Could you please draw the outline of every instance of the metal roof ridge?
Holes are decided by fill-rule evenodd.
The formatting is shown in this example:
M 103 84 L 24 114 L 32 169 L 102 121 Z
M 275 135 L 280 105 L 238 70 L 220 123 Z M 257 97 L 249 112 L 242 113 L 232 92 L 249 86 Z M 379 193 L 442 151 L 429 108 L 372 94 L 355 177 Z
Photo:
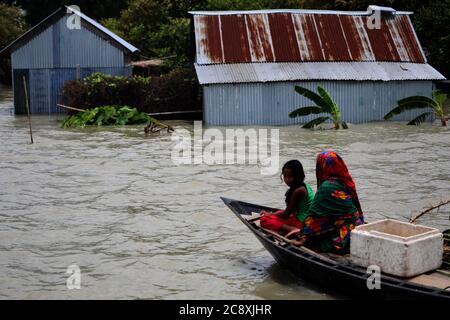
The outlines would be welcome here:
M 215 11 L 188 11 L 189 14 L 194 15 L 228 15 L 251 14 L 270 14 L 275 13 L 308 14 L 327 14 L 342 15 L 365 16 L 372 15 L 372 11 L 349 11 L 327 10 L 299 9 L 271 9 L 269 10 L 245 10 Z M 415 13 L 409 11 L 397 11 L 393 14 L 398 15 L 411 15 Z

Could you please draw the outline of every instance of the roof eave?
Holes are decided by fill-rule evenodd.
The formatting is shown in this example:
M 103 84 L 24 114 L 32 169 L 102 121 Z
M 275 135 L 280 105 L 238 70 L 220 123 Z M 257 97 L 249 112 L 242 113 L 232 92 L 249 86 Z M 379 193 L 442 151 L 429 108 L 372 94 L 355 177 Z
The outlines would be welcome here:
M 202 65 L 194 64 L 200 85 L 251 83 L 288 82 L 295 81 L 409 81 L 440 81 L 445 80 L 445 76 L 428 64 L 422 63 L 385 62 L 368 61 L 366 62 L 330 62 L 264 63 L 230 64 Z

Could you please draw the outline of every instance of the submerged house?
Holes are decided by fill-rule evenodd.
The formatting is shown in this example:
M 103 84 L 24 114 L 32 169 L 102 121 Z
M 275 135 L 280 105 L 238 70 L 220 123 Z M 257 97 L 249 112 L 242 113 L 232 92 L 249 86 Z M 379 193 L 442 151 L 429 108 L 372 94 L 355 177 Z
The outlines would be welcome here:
M 14 105 L 16 114 L 26 113 L 24 84 L 23 77 L 25 75 L 31 113 L 65 113 L 64 109 L 60 108 L 56 104 L 61 102 L 60 91 L 66 81 L 85 77 L 94 72 L 101 72 L 112 75 L 128 76 L 132 74 L 131 55 L 139 50 L 98 23 L 77 10 L 67 7 L 62 7 L 3 49 L 0 53 L 10 53 L 13 77 Z
M 294 85 L 300 85 L 316 91 L 318 84 L 327 89 L 340 106 L 343 120 L 353 123 L 361 123 L 379 120 L 396 105 L 399 99 L 413 95 L 431 95 L 435 80 L 442 80 L 446 78 L 428 64 L 410 19 L 411 12 L 398 12 L 391 8 L 370 6 L 367 12 L 316 11 L 310 10 L 286 10 L 207 12 L 191 12 L 195 37 L 195 69 L 203 91 L 204 122 L 213 125 L 289 125 L 312 120 L 313 116 L 291 119 L 287 114 L 301 106 L 310 106 L 311 102 L 294 91 Z M 410 120 L 417 113 L 413 111 L 396 116 L 395 120 Z

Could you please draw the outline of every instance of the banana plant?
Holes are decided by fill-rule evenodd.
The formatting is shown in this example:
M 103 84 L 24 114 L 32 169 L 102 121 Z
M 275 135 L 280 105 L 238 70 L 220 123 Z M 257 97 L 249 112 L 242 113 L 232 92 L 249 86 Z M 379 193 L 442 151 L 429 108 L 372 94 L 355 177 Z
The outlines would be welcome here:
M 334 102 L 332 98 L 328 92 L 324 88 L 319 85 L 317 89 L 318 93 L 316 93 L 310 90 L 300 86 L 295 86 L 295 91 L 301 95 L 305 97 L 315 103 L 317 105 L 311 106 L 301 107 L 289 113 L 289 117 L 293 118 L 297 117 L 306 116 L 313 114 L 328 114 L 328 116 L 322 116 L 315 119 L 307 123 L 302 126 L 304 128 L 312 128 L 315 126 L 319 125 L 328 120 L 332 121 L 335 129 L 340 129 L 341 125 L 343 129 L 348 129 L 347 123 L 341 120 L 341 114 L 340 109 L 336 102 Z
M 423 113 L 409 122 L 408 121 L 408 125 L 418 125 L 426 120 L 429 116 L 434 115 L 441 120 L 442 126 L 447 126 L 447 122 L 444 113 L 443 108 L 443 104 L 447 99 L 447 95 L 440 90 L 436 90 L 432 92 L 433 99 L 425 96 L 412 96 L 398 101 L 398 106 L 385 115 L 384 118 L 386 121 L 394 116 L 409 110 L 429 108 L 433 109 L 433 111 L 428 111 Z

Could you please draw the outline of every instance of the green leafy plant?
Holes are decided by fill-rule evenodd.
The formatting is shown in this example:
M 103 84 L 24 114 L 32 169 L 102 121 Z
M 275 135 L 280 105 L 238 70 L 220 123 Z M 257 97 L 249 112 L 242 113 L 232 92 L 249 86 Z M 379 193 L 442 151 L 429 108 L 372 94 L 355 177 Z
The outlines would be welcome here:
M 443 104 L 447 99 L 447 95 L 440 90 L 436 90 L 432 92 L 433 99 L 425 96 L 412 96 L 398 101 L 398 106 L 385 115 L 384 118 L 386 121 L 394 116 L 409 110 L 430 108 L 434 111 L 428 111 L 423 113 L 409 122 L 408 121 L 408 125 L 418 125 L 426 120 L 430 115 L 431 117 L 434 113 L 441 121 L 442 126 L 447 126 L 447 124 L 443 109 Z
M 27 27 L 25 20 L 25 14 L 23 10 L 17 6 L 12 4 L 10 5 L 4 2 L 8 1 L 0 1 L 0 50 L 2 49 L 19 36 L 26 31 Z M 8 54 L 2 54 L 0 57 L 0 82 L 10 85 L 12 83 L 11 72 L 11 62 L 10 58 Z M 12 0 L 7 2 L 13 2 Z
M 61 128 L 78 127 L 84 127 L 88 125 L 95 125 L 99 126 L 104 125 L 115 125 L 138 124 L 147 123 L 153 119 L 145 113 L 139 112 L 136 108 L 132 108 L 128 106 L 113 105 L 111 106 L 103 106 L 85 110 L 84 112 L 80 112 L 75 115 L 70 116 L 63 120 L 61 124 Z
M 340 129 L 341 125 L 343 129 L 348 129 L 347 124 L 343 121 L 341 121 L 341 115 L 340 108 L 330 95 L 323 87 L 319 86 L 317 87 L 318 94 L 310 90 L 300 86 L 295 86 L 295 90 L 296 92 L 314 102 L 316 105 L 312 106 L 302 107 L 295 110 L 289 113 L 289 117 L 293 118 L 297 117 L 306 116 L 313 114 L 328 114 L 328 116 L 324 116 L 314 119 L 302 126 L 305 128 L 312 128 L 323 123 L 328 120 L 332 121 L 335 129 Z
M 141 112 L 151 113 L 196 110 L 201 108 L 201 99 L 198 82 L 194 71 L 190 69 L 177 69 L 167 74 L 161 76 L 145 77 L 136 76 L 132 77 L 114 76 L 98 73 L 94 73 L 84 79 L 67 81 L 61 91 L 62 101 L 64 105 L 82 109 L 90 109 L 97 106 L 120 105 L 125 105 L 137 108 Z

